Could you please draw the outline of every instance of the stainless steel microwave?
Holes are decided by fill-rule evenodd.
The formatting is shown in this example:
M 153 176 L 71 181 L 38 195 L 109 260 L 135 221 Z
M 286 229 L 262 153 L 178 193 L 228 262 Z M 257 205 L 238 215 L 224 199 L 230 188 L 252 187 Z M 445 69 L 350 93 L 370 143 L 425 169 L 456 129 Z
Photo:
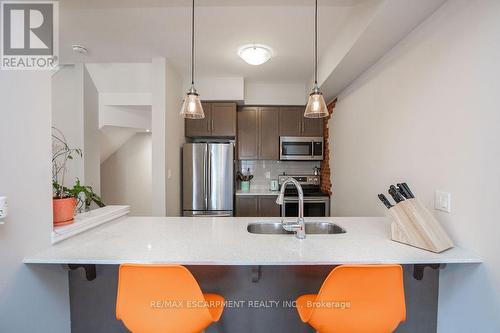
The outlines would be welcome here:
M 284 136 L 280 138 L 280 160 L 323 160 L 323 148 L 324 144 L 323 137 L 300 137 Z

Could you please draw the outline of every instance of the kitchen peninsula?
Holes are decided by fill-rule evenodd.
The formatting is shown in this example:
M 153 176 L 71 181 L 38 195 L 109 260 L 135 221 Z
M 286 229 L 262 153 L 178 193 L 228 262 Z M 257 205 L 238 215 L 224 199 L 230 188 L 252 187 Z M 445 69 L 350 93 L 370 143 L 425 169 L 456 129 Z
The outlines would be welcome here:
M 187 266 L 203 289 L 223 294 L 226 300 L 250 304 L 254 301 L 269 301 L 292 302 L 299 294 L 318 292 L 322 282 L 334 266 L 342 264 L 374 264 L 397 263 L 403 265 L 407 312 L 407 321 L 399 326 L 396 332 L 436 332 L 437 323 L 439 269 L 447 265 L 465 265 L 472 271 L 482 259 L 471 251 L 457 247 L 438 254 L 390 241 L 390 222 L 387 218 L 336 217 L 306 218 L 306 223 L 317 222 L 334 223 L 346 232 L 335 234 L 307 234 L 305 239 L 299 240 L 292 234 L 254 234 L 247 231 L 248 224 L 257 223 L 277 223 L 281 218 L 254 217 L 123 217 L 63 241 L 23 259 L 25 263 L 60 270 L 60 264 L 71 269 L 69 276 L 72 332 L 104 331 L 125 332 L 121 322 L 114 319 L 118 265 L 124 263 L 163 264 L 181 264 Z M 209 327 L 206 332 L 313 332 L 310 327 L 301 323 L 294 308 L 282 307 L 272 309 L 249 307 L 244 309 L 227 307 L 220 322 Z
M 292 235 L 281 235 L 253 234 L 247 231 L 247 224 L 262 221 L 267 222 L 272 221 L 279 222 L 280 218 L 230 217 L 125 217 L 87 231 L 25 258 L 24 262 L 30 264 L 103 264 L 144 263 L 198 265 L 320 265 L 397 263 L 402 264 L 416 264 L 445 263 L 449 264 L 480 263 L 482 259 L 470 251 L 456 247 L 440 254 L 429 252 L 394 242 L 390 240 L 390 223 L 388 219 L 382 218 L 350 217 L 329 217 L 307 218 L 306 223 L 313 221 L 324 221 L 334 223 L 347 231 L 341 234 L 309 235 L 303 240 L 298 240 Z

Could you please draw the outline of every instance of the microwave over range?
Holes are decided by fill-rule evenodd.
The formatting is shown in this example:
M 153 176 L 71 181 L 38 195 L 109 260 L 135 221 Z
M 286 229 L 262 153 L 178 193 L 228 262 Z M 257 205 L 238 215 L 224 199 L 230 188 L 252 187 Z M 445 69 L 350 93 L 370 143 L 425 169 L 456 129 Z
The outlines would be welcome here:
M 280 139 L 280 160 L 323 160 L 323 154 L 324 148 L 323 137 L 304 137 L 282 136 Z

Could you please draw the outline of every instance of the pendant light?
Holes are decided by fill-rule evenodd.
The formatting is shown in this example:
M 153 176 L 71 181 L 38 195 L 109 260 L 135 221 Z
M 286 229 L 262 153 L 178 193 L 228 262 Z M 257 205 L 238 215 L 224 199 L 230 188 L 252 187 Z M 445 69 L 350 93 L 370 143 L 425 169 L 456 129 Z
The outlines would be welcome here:
M 186 95 L 182 106 L 180 114 L 185 118 L 192 119 L 201 119 L 205 117 L 203 109 L 200 100 L 199 96 L 194 86 L 194 23 L 194 0 L 192 0 L 192 22 L 191 55 L 191 86 Z
M 318 7 L 317 0 L 315 0 L 315 39 L 314 43 L 315 51 L 314 55 L 315 59 L 314 74 L 314 86 L 312 91 L 309 96 L 308 101 L 304 115 L 304 117 L 309 118 L 319 118 L 326 117 L 329 115 L 325 101 L 323 95 L 320 90 L 317 83 L 317 42 L 318 38 L 317 35 L 318 25 L 317 21 L 318 13 Z

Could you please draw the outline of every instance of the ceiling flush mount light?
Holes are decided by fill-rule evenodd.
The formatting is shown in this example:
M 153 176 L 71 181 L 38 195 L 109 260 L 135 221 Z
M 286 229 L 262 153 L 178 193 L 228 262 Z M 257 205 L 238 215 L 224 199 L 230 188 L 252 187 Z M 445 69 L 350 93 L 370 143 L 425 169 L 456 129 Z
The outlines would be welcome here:
M 248 44 L 250 45 L 245 45 L 238 49 L 238 55 L 247 63 L 251 65 L 259 65 L 263 64 L 269 60 L 273 56 L 272 50 L 268 47 L 264 45 L 254 44 Z
M 195 36 L 194 27 L 195 27 L 194 22 L 195 17 L 194 14 L 194 0 L 192 0 L 192 22 L 191 51 L 191 86 L 186 95 L 182 106 L 180 114 L 185 118 L 192 119 L 200 119 L 205 117 L 203 109 L 200 100 L 199 96 L 194 86 L 194 44 L 194 34 Z
M 317 0 L 315 0 L 315 26 L 314 55 L 315 59 L 314 76 L 315 80 L 313 89 L 309 96 L 308 101 L 304 115 L 304 117 L 309 118 L 319 118 L 326 117 L 329 115 L 325 101 L 323 95 L 320 90 L 317 83 L 317 45 L 318 35 L 317 31 L 318 27 L 317 21 L 318 13 L 318 9 Z

